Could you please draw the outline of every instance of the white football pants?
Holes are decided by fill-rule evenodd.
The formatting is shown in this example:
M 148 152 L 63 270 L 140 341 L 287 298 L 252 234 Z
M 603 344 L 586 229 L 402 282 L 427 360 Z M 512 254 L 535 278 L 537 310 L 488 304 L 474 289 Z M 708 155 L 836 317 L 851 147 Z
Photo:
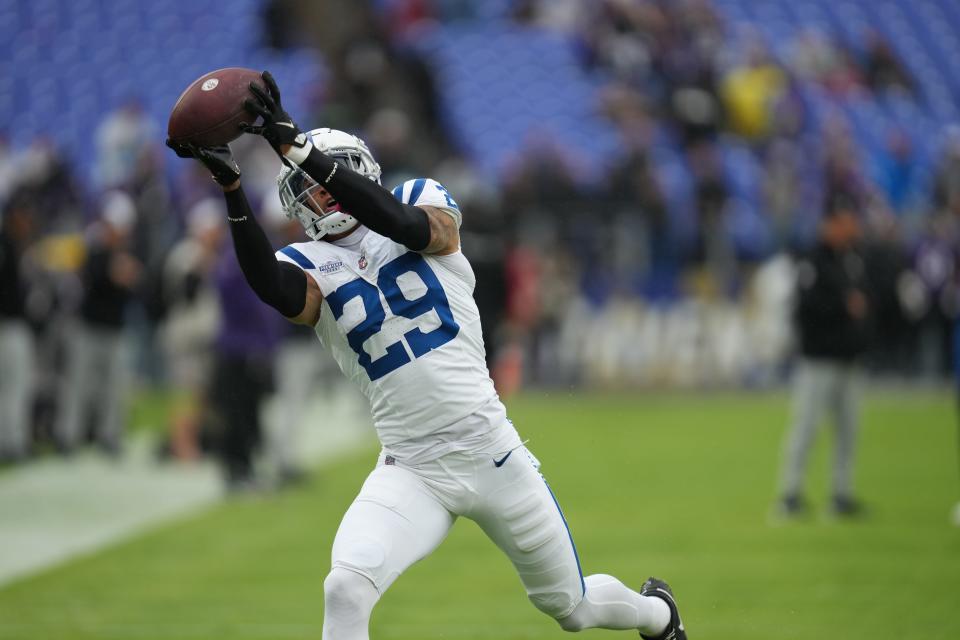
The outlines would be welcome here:
M 572 631 L 595 626 L 622 629 L 651 628 L 663 630 L 670 616 L 664 602 L 640 596 L 609 576 L 591 576 L 584 581 L 573 540 L 556 500 L 539 471 L 539 461 L 523 445 L 511 451 L 498 453 L 453 453 L 416 467 L 406 467 L 382 455 L 341 522 L 332 548 L 332 570 L 325 583 L 324 640 L 367 639 L 367 625 L 374 603 L 410 565 L 431 553 L 445 538 L 458 515 L 473 519 L 497 546 L 507 554 L 519 574 L 530 600 L 538 609 L 558 620 L 563 628 Z M 583 598 L 589 586 L 591 597 Z

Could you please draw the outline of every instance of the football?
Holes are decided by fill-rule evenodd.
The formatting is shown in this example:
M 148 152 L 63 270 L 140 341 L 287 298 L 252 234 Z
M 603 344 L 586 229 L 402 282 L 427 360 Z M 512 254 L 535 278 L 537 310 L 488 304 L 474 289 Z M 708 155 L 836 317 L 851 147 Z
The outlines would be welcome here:
M 173 107 L 168 124 L 168 135 L 173 141 L 207 147 L 223 145 L 242 135 L 241 123 L 254 123 L 257 115 L 244 108 L 244 101 L 253 96 L 248 86 L 253 81 L 264 87 L 260 72 L 247 68 L 230 67 L 209 72 L 194 81 L 181 95 Z

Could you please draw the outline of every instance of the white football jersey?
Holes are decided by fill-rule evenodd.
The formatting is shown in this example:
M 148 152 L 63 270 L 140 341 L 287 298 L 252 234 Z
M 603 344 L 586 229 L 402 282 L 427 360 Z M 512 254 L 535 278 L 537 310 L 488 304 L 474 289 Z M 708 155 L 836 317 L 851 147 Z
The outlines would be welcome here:
M 377 433 L 386 452 L 409 464 L 417 464 L 449 452 L 495 441 L 511 446 L 520 442 L 495 391 L 486 366 L 479 313 L 473 297 L 476 276 L 461 251 L 445 256 L 419 254 L 362 226 L 342 240 L 295 243 L 276 252 L 277 259 L 297 264 L 316 281 L 325 299 L 315 331 L 347 377 L 355 381 L 369 400 Z M 441 208 L 460 224 L 460 209 L 440 183 L 422 178 L 401 184 L 392 193 L 404 203 Z

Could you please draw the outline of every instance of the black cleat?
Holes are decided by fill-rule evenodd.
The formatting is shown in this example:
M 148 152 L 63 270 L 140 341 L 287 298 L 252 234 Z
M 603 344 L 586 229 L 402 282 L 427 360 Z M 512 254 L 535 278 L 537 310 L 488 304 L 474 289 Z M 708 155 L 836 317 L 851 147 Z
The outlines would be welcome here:
M 833 516 L 844 518 L 859 518 L 867 515 L 867 510 L 863 503 L 855 498 L 841 495 L 837 495 L 833 497 L 831 504 L 831 512 Z
M 797 494 L 788 494 L 782 498 L 779 506 L 782 514 L 786 516 L 796 516 L 805 514 L 809 510 L 809 506 L 803 497 Z
M 645 640 L 687 640 L 687 636 L 671 589 L 667 583 L 651 576 L 643 585 L 640 591 L 641 596 L 657 597 L 665 601 L 670 609 L 671 615 L 670 620 L 664 632 L 658 636 L 647 636 L 641 633 L 640 636 Z

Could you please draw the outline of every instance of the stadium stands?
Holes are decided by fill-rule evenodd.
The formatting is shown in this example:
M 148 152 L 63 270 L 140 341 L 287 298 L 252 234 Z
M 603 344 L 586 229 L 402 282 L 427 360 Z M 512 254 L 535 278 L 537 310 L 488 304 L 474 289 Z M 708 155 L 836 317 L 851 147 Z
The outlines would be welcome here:
M 274 52 L 251 44 L 260 40 L 259 0 L 236 0 L 230 3 L 229 19 L 222 19 L 224 4 L 209 0 L 176 0 L 150 4 L 134 0 L 14 0 L 0 4 L 0 59 L 7 61 L 0 77 L 0 121 L 5 123 L 13 146 L 25 145 L 38 136 L 52 136 L 69 157 L 89 173 L 93 156 L 88 152 L 93 142 L 93 131 L 107 113 L 126 101 L 136 98 L 155 121 L 164 125 L 176 98 L 195 78 L 212 69 L 229 66 L 270 68 L 284 87 L 291 87 L 287 100 L 293 108 L 304 105 L 309 91 L 324 71 L 315 51 Z

